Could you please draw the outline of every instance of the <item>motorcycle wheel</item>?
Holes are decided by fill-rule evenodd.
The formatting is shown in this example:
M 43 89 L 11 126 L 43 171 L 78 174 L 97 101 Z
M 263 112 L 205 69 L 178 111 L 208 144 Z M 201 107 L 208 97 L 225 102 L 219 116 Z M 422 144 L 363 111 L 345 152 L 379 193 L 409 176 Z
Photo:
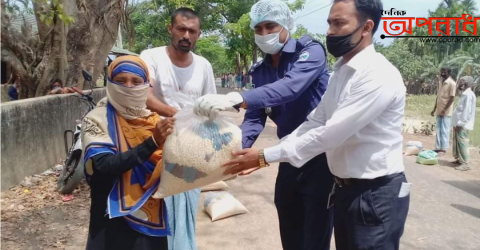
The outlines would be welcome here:
M 84 176 L 84 166 L 82 156 L 82 150 L 75 150 L 70 156 L 67 160 L 63 170 L 60 175 L 57 183 L 57 187 L 58 191 L 62 194 L 71 194 L 80 183 Z

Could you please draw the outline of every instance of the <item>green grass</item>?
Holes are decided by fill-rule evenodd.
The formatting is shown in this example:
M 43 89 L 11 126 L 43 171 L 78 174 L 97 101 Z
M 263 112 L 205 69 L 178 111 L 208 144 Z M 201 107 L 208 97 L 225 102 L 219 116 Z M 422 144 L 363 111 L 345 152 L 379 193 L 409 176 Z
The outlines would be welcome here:
M 432 95 L 411 95 L 407 97 L 405 115 L 410 118 L 414 118 L 431 122 L 435 122 L 435 118 L 430 115 L 435 103 L 436 96 Z M 477 97 L 477 108 L 474 131 L 470 131 L 470 143 L 476 146 L 480 146 L 480 97 Z M 458 97 L 455 98 L 454 106 L 456 106 L 458 101 Z

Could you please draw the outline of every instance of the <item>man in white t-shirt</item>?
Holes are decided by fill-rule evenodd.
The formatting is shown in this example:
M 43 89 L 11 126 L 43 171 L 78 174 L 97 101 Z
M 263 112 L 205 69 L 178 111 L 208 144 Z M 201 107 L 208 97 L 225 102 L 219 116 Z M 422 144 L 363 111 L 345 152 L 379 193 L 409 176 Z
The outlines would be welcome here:
M 187 8 L 179 8 L 172 14 L 169 29 L 171 36 L 171 45 L 149 49 L 142 52 L 140 56 L 148 66 L 150 74 L 150 82 L 153 88 L 150 88 L 147 104 L 149 109 L 165 117 L 173 117 L 178 110 L 182 108 L 185 101 L 180 100 L 175 94 L 180 92 L 191 97 L 192 103 L 198 98 L 206 94 L 216 94 L 216 89 L 212 66 L 206 59 L 191 52 L 200 36 L 200 20 L 196 12 Z M 171 235 L 168 239 L 169 250 L 196 250 L 195 231 L 195 221 L 199 198 L 201 190 L 197 189 L 169 197 L 164 199 L 167 207 Z
M 191 52 L 201 34 L 200 25 L 200 20 L 196 12 L 187 8 L 181 8 L 174 11 L 169 29 L 171 36 L 171 44 L 168 46 L 164 46 L 146 50 L 141 53 L 140 57 L 145 61 L 149 68 L 150 74 L 150 81 L 152 86 L 147 103 L 147 107 L 151 110 L 156 112 L 162 116 L 169 117 L 173 116 L 182 106 L 181 101 L 175 99 L 174 93 L 179 92 L 186 94 L 191 97 L 193 101 L 206 94 L 215 94 L 216 90 L 215 81 L 211 64 L 206 59 Z

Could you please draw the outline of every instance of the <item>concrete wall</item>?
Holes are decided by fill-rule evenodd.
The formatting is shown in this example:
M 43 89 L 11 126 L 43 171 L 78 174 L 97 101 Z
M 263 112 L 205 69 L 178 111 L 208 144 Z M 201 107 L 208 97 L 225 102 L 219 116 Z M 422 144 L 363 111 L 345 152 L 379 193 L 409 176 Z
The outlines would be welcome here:
M 9 84 L 2 84 L 0 88 L 2 89 L 0 90 L 1 96 L 1 101 L 2 103 L 7 102 L 9 102 L 8 90 L 11 85 Z
M 65 130 L 73 130 L 77 119 L 81 119 L 87 108 L 86 104 L 72 94 L 58 95 L 41 97 L 9 102 L 1 104 L 1 189 L 6 189 L 21 182 L 25 176 L 41 173 L 55 164 L 66 158 L 64 146 L 63 134 Z M 105 96 L 105 89 L 95 89 L 93 95 L 96 102 Z

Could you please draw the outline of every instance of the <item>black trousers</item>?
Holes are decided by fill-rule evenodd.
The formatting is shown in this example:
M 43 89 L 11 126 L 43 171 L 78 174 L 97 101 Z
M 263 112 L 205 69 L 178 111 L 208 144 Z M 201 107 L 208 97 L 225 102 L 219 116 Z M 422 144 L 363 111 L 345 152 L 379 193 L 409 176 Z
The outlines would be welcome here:
M 282 245 L 284 250 L 326 250 L 330 249 L 330 242 L 332 233 L 333 221 L 333 213 L 332 209 L 327 209 L 328 196 L 333 186 L 333 177 L 328 167 L 325 154 L 322 154 L 309 161 L 302 168 L 297 168 L 287 163 L 280 163 L 275 190 L 275 204 L 278 212 Z
M 146 235 L 138 232 L 131 228 L 122 217 L 110 219 L 106 216 L 100 217 L 91 217 L 89 232 L 87 241 L 86 250 L 168 250 L 168 244 L 167 237 L 155 237 Z M 96 220 L 95 224 L 92 228 L 92 219 Z
M 407 183 L 404 173 L 381 177 L 381 181 L 368 184 L 339 187 L 337 184 L 335 192 L 334 219 L 336 250 L 395 250 L 399 249 L 400 239 L 404 230 L 404 226 L 408 212 L 410 199 L 409 190 L 404 184 L 404 190 L 400 191 L 403 183 Z

